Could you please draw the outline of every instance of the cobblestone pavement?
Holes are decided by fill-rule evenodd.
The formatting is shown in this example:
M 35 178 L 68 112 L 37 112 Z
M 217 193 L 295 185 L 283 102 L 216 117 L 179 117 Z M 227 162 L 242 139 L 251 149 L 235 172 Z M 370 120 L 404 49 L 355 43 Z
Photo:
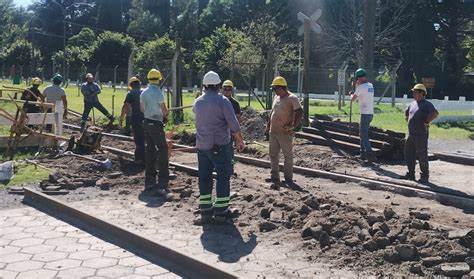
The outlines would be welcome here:
M 74 227 L 30 207 L 23 207 L 18 209 L 0 210 L 0 278 L 69 278 L 181 278 L 174 274 L 135 255 L 116 246 L 106 242 Z
M 302 251 L 297 244 L 284 242 L 286 232 L 272 232 L 272 237 L 258 240 L 255 234 L 243 235 L 239 232 L 239 227 L 246 224 L 224 225 L 194 226 L 187 220 L 183 220 L 180 213 L 173 214 L 175 209 L 173 203 L 165 203 L 158 206 L 142 201 L 132 195 L 119 201 L 114 197 L 104 197 L 100 200 L 90 200 L 86 203 L 82 202 L 74 202 L 73 206 L 87 212 L 95 212 L 98 217 L 139 232 L 153 240 L 173 248 L 188 255 L 218 267 L 235 273 L 243 278 L 291 278 L 300 277 L 307 278 L 336 276 L 337 278 L 348 277 L 352 278 L 358 276 L 352 272 L 333 268 L 329 265 L 311 260 L 306 252 Z

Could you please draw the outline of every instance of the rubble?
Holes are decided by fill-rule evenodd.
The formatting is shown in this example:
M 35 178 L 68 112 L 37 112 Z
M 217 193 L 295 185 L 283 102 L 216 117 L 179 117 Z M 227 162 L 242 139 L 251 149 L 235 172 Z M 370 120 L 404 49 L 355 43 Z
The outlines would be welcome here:
M 438 271 L 440 275 L 442 275 L 452 277 L 460 277 L 469 273 L 470 269 L 468 264 L 463 262 L 460 262 L 456 263 L 444 263 L 438 266 Z

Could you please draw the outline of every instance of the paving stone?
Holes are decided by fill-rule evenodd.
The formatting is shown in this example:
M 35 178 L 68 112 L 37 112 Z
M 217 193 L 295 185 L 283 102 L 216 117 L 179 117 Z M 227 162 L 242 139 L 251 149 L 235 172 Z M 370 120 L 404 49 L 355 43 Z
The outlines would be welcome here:
M 5 239 L 12 240 L 16 240 L 31 237 L 33 236 L 33 233 L 17 232 L 13 233 L 11 233 L 3 235 L 2 238 Z
M 14 226 L 6 227 L 2 226 L 2 230 L 1 228 L 0 233 L 2 235 L 6 235 L 6 234 L 22 232 L 22 231 L 26 229 L 23 227 L 18 227 Z
M 109 251 L 113 250 L 118 249 L 118 246 L 114 245 L 110 243 L 104 242 L 99 243 L 90 245 L 90 249 L 92 250 Z
M 291 255 L 287 255 L 288 257 L 288 259 L 284 261 L 280 261 L 276 262 L 275 261 L 276 267 L 280 268 L 291 269 L 297 270 L 305 268 L 310 267 L 310 263 L 302 261 L 296 260 L 292 260 L 293 257 Z
M 0 255 L 4 255 L 14 253 L 19 252 L 21 248 L 20 247 L 8 246 L 1 246 L 0 249 Z
M 63 226 L 59 226 L 55 228 L 55 231 L 62 232 L 72 232 L 77 230 L 78 229 L 74 227 L 69 225 L 61 225 Z
M 44 262 L 29 260 L 28 261 L 24 261 L 12 263 L 8 264 L 5 269 L 8 270 L 14 271 L 21 272 L 32 270 L 40 269 L 44 264 Z
M 72 259 L 63 259 L 55 261 L 47 262 L 44 267 L 48 269 L 59 270 L 63 270 L 79 267 L 81 263 L 81 261 Z
M 67 258 L 67 256 L 68 254 L 63 252 L 51 251 L 52 252 L 47 252 L 34 255 L 32 259 L 34 260 L 46 262 L 54 261 Z
M 34 254 L 32 255 L 43 253 L 50 252 L 54 250 L 55 248 L 55 246 L 54 246 L 42 244 L 38 245 L 30 246 L 22 248 L 21 252 L 25 253 Z
M 123 249 L 119 248 L 118 249 L 110 250 L 105 252 L 103 256 L 106 257 L 114 258 L 118 258 L 119 259 L 128 257 L 133 256 L 133 254 Z
M 112 278 L 124 277 L 129 275 L 134 274 L 134 270 L 132 267 L 128 267 L 117 265 L 115 266 L 98 269 L 96 275 L 102 276 L 106 276 Z
M 33 227 L 37 227 L 45 225 L 45 222 L 43 221 L 27 221 L 23 222 L 20 222 L 16 223 L 16 226 L 28 228 Z
M 118 264 L 123 266 L 138 267 L 150 264 L 150 262 L 142 258 L 136 256 L 133 256 L 129 257 L 120 259 Z
M 31 238 L 27 238 L 16 240 L 11 242 L 10 246 L 25 247 L 32 246 L 41 244 L 45 241 L 42 239 L 35 238 L 29 237 Z
M 32 257 L 32 255 L 24 253 L 14 253 L 10 254 L 0 254 L 0 262 L 3 263 L 12 263 L 21 261 L 28 260 Z
M 0 270 L 0 278 L 5 279 L 15 279 L 17 276 L 18 272 L 11 271 L 5 270 Z
M 31 221 L 35 220 L 37 218 L 34 216 L 18 216 L 14 218 L 15 222 L 17 222 L 17 226 L 20 223 L 24 223 L 26 224 Z
M 154 276 L 162 274 L 169 273 L 169 271 L 156 265 L 152 264 L 148 264 L 143 266 L 135 268 L 135 274 L 142 275 Z
M 171 239 L 166 242 L 166 243 L 169 247 L 178 248 L 185 247 L 187 245 L 187 241 L 183 240 L 179 240 Z
M 90 246 L 87 244 L 81 244 L 76 243 L 72 244 L 66 244 L 59 246 L 59 244 L 57 249 L 56 247 L 56 251 L 71 253 L 75 252 L 80 251 L 88 250 Z
M 126 276 L 127 279 L 149 279 L 153 278 L 151 276 L 139 275 L 134 274 Z M 183 277 L 179 277 L 177 278 L 181 278 Z
M 24 229 L 24 232 L 39 233 L 51 231 L 55 228 L 51 226 L 47 226 L 43 225 L 43 226 L 32 227 L 28 227 Z
M 19 279 L 39 279 L 52 278 L 56 278 L 57 271 L 42 269 L 38 269 L 40 270 L 34 270 L 30 271 L 22 272 L 15 278 Z
M 69 254 L 68 258 L 73 259 L 84 260 L 101 257 L 103 253 L 102 251 L 84 250 L 82 251 L 74 252 L 70 254 Z
M 48 232 L 35 233 L 34 236 L 35 238 L 50 239 L 59 238 L 64 237 L 65 233 L 56 231 L 46 231 Z
M 178 279 L 183 278 L 175 274 L 171 273 L 166 273 L 168 274 L 163 274 L 156 276 L 150 277 L 153 279 Z
M 77 242 L 79 243 L 86 244 L 95 244 L 102 243 L 103 241 L 96 237 L 92 236 L 87 236 L 89 237 L 83 237 L 79 238 Z
M 68 232 L 66 233 L 66 237 L 83 238 L 86 237 L 90 237 L 91 235 L 89 233 L 82 231 L 75 231 L 71 232 Z
M 44 244 L 51 245 L 60 246 L 64 246 L 76 243 L 77 242 L 77 238 L 73 238 L 61 237 L 59 238 L 55 238 L 46 240 Z
M 59 272 L 57 276 L 60 278 L 82 278 L 93 275 L 96 273 L 96 269 L 83 267 L 79 267 L 70 269 L 66 270 L 63 270 Z
M 95 268 L 102 268 L 116 265 L 118 261 L 117 259 L 113 258 L 109 258 L 99 257 L 101 258 L 96 258 L 85 260 L 82 264 L 82 266 L 86 267 Z
M 9 242 L 10 244 L 12 240 L 8 240 L 6 239 L 0 238 L 0 246 L 5 246 L 9 245 Z

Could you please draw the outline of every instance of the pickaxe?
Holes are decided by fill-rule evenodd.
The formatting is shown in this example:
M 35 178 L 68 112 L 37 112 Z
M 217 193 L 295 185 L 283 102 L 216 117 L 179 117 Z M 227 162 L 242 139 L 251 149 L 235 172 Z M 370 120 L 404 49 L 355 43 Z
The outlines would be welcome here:
M 67 151 L 62 154 L 69 156 L 73 156 L 84 159 L 94 162 L 98 163 L 102 169 L 108 170 L 111 169 L 112 165 L 112 162 L 108 159 L 103 160 L 105 161 L 100 161 L 100 160 L 85 156 L 74 153 L 71 151 Z

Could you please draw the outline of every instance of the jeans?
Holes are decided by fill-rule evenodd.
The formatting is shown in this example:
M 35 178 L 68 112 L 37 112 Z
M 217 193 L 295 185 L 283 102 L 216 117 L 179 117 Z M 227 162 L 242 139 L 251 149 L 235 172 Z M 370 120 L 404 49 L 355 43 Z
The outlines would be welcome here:
M 230 197 L 230 179 L 232 166 L 231 162 L 232 154 L 232 146 L 231 143 L 219 146 L 210 150 L 198 150 L 198 169 L 200 198 L 200 205 L 201 213 L 211 210 L 214 206 L 214 211 L 218 214 L 224 212 L 228 209 Z M 217 174 L 216 185 L 216 198 L 214 203 L 212 197 L 213 182 L 212 173 L 215 170 Z
M 361 114 L 360 123 L 359 136 L 360 134 L 360 145 L 361 155 L 366 155 L 372 153 L 372 150 L 371 145 L 369 139 L 369 132 L 370 124 L 373 118 L 373 114 Z
M 145 159 L 145 135 L 142 121 L 139 121 L 135 120 L 131 122 L 131 126 L 133 131 L 133 135 L 135 146 L 136 144 L 134 155 L 135 161 L 144 161 Z
M 105 107 L 98 101 L 96 102 L 84 102 L 84 109 L 82 117 L 82 121 L 85 122 L 86 122 L 89 116 L 90 111 L 95 107 L 96 108 L 103 114 L 107 117 L 110 118 L 111 116 Z
M 156 165 L 158 160 L 158 187 L 165 189 L 168 187 L 169 177 L 169 172 L 168 165 L 169 161 L 168 154 L 168 148 L 162 122 L 158 121 L 150 121 L 145 119 L 143 123 L 144 128 L 146 145 L 145 162 L 145 188 L 155 188 L 157 171 L 156 170 Z
M 285 134 L 280 134 L 270 133 L 270 138 L 269 153 L 271 164 L 271 178 L 279 181 L 279 157 L 280 151 L 281 149 L 283 154 L 284 160 L 284 176 L 285 180 L 293 180 L 293 136 Z
M 423 135 L 409 135 L 405 143 L 404 154 L 409 174 L 415 174 L 416 158 L 418 157 L 421 173 L 421 177 L 425 178 L 429 178 L 429 161 L 427 149 L 428 143 L 428 134 Z

